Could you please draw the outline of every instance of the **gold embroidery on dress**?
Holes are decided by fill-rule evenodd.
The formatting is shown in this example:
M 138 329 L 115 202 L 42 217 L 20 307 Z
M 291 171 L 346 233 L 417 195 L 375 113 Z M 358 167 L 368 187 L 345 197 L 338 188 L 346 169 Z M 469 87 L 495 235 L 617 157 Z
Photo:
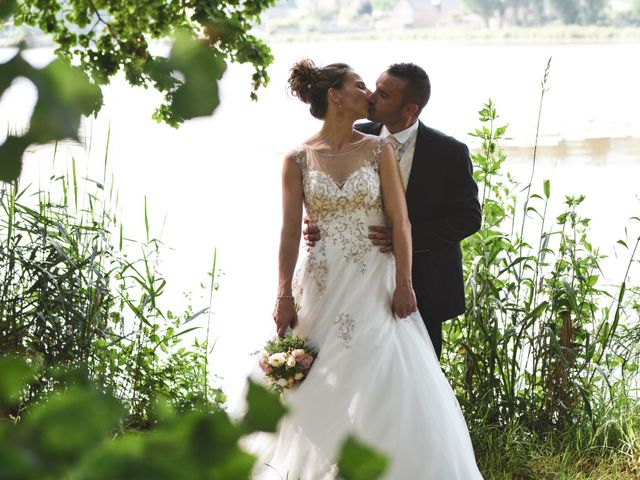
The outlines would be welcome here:
M 379 157 L 385 143 L 382 139 L 372 137 L 366 141 L 373 143 L 372 148 L 360 167 L 351 172 L 342 182 L 336 182 L 329 173 L 309 167 L 306 148 L 303 146 L 294 152 L 294 158 L 302 173 L 305 211 L 308 217 L 320 229 L 321 241 L 309 249 L 305 263 L 305 273 L 311 276 L 321 293 L 325 290 L 328 268 L 325 255 L 327 245 L 338 246 L 344 251 L 344 260 L 355 265 L 363 275 L 366 271 L 365 256 L 373 247 L 367 235 L 368 227 L 363 218 L 363 212 L 367 215 L 380 215 L 382 211 L 382 200 L 380 191 L 379 166 Z
M 355 328 L 355 321 L 349 314 L 345 313 L 340 313 L 337 318 L 333 321 L 337 328 L 337 337 L 341 340 L 343 344 L 347 349 L 351 348 L 351 344 L 352 338 Z
M 368 227 L 359 212 L 364 211 L 369 214 L 377 213 L 382 208 L 379 190 L 379 176 L 369 165 L 364 165 L 361 169 L 347 179 L 342 189 L 336 193 L 337 185 L 326 173 L 317 171 L 309 171 L 305 180 L 305 205 L 309 216 L 318 227 L 325 242 L 321 242 L 318 250 L 322 250 L 326 243 L 330 243 L 334 246 L 340 246 L 344 252 L 345 259 L 357 265 L 362 273 L 366 272 L 365 255 L 372 247 L 367 235 Z M 315 256 L 313 248 L 310 257 Z M 327 273 L 319 270 L 318 273 Z

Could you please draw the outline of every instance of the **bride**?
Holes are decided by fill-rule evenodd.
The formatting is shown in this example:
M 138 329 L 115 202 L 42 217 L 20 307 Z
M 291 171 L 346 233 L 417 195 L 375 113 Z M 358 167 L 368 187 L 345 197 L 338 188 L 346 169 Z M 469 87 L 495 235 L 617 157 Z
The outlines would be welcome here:
M 319 68 L 307 59 L 293 65 L 288 82 L 292 93 L 310 106 L 311 115 L 323 121 L 322 129 L 286 156 L 283 168 L 283 221 L 279 254 L 279 291 L 273 316 L 280 336 L 291 326 L 296 334 L 309 337 L 319 354 L 305 381 L 285 397 L 291 413 L 280 422 L 277 433 L 256 438 L 247 449 L 258 456 L 254 478 L 323 479 L 338 478 L 335 463 L 339 447 L 346 436 L 352 434 L 390 456 L 386 479 L 481 480 L 463 414 L 438 362 L 422 319 L 417 311 L 411 276 L 411 233 L 399 170 L 392 147 L 378 137 L 361 134 L 352 128 L 354 121 L 367 116 L 369 92 L 360 77 L 348 65 L 338 63 Z M 367 239 L 368 225 L 392 225 L 394 253 L 382 253 Z M 320 229 L 321 241 L 304 253 L 297 268 L 304 205 L 305 214 Z

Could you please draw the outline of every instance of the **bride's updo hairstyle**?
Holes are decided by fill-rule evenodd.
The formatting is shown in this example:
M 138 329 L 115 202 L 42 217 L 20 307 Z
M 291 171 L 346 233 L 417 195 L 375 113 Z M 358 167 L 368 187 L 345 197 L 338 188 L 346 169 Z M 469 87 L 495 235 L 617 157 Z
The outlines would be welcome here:
M 290 71 L 288 82 L 291 93 L 305 103 L 310 104 L 310 112 L 315 118 L 322 119 L 325 117 L 328 107 L 328 91 L 330 88 L 341 89 L 348 73 L 352 71 L 349 65 L 342 63 L 336 63 L 328 65 L 324 67 L 316 67 L 312 60 L 304 59 L 293 65 Z

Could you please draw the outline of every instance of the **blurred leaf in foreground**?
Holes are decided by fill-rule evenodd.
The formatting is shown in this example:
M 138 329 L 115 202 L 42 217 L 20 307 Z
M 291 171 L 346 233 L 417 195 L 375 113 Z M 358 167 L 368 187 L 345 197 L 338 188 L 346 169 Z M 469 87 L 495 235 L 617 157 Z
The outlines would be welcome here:
M 36 86 L 38 98 L 31 119 L 28 131 L 23 135 L 8 135 L 6 140 L 0 147 L 0 181 L 8 182 L 17 179 L 22 169 L 22 158 L 26 149 L 32 144 L 44 144 L 65 139 L 76 139 L 81 117 L 97 112 L 102 104 L 102 94 L 100 88 L 96 85 L 79 69 L 60 59 L 56 59 L 41 69 L 33 67 L 22 58 L 20 51 L 12 59 L 0 66 L 0 96 L 12 83 L 17 77 L 25 77 Z
M 353 437 L 348 437 L 343 444 L 339 455 L 338 466 L 340 478 L 346 480 L 374 480 L 380 478 L 387 468 L 389 461 L 386 456 L 361 442 Z

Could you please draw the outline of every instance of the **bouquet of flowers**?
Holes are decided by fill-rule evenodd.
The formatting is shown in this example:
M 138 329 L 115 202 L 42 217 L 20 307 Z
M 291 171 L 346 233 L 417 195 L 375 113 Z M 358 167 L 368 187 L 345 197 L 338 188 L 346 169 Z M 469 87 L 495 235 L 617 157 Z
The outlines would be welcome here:
M 293 388 L 303 381 L 318 353 L 310 346 L 308 337 L 300 337 L 294 334 L 289 334 L 284 337 L 275 337 L 267 342 L 260 354 L 259 365 L 273 389 L 281 393 L 286 389 Z

